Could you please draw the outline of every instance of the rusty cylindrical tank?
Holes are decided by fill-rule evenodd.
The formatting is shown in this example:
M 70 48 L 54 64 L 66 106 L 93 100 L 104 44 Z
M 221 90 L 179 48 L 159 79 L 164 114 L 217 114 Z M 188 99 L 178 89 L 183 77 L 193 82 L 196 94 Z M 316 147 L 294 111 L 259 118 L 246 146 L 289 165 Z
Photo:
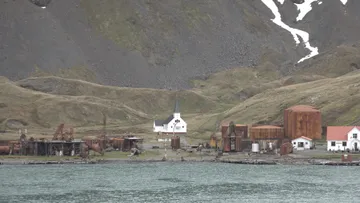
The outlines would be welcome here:
M 10 153 L 10 146 L 0 146 L 0 155 L 9 155 Z
M 294 106 L 284 110 L 284 126 L 285 136 L 291 139 L 295 139 L 299 137 L 304 136 L 313 139 L 321 139 L 322 130 L 321 119 L 321 115 L 320 111 L 311 106 L 301 105 L 297 105 L 299 106 Z
M 180 137 L 178 136 L 173 136 L 171 139 L 171 146 L 173 150 L 181 149 L 180 148 Z
M 291 143 L 289 142 L 285 143 L 283 143 L 280 147 L 280 155 L 285 155 L 289 154 L 293 152 L 293 147 Z
M 278 139 L 283 139 L 284 137 L 284 131 L 282 127 L 266 125 L 262 126 L 252 127 L 250 131 L 250 135 L 251 139 L 258 140 Z

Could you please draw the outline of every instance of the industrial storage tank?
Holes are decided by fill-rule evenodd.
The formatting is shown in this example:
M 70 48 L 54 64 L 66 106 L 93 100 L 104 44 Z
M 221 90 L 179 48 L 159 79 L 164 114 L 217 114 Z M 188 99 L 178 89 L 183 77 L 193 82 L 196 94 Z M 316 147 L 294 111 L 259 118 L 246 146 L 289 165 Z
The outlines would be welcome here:
M 9 146 L 0 146 L 0 155 L 9 155 L 11 150 Z
M 287 143 L 283 143 L 280 147 L 280 155 L 285 155 L 289 154 L 293 152 L 293 147 L 291 143 L 289 142 L 285 142 Z
M 294 106 L 284 110 L 284 124 L 285 136 L 291 139 L 295 139 L 299 137 L 304 136 L 313 139 L 321 139 L 322 130 L 321 119 L 321 115 L 320 111 L 315 108 L 311 106 L 301 105 L 297 105 L 299 106 Z
M 258 153 L 259 151 L 259 144 L 257 143 L 252 143 L 252 152 L 254 153 Z
M 284 130 L 282 127 L 267 125 L 262 126 L 252 127 L 250 131 L 250 136 L 252 140 L 271 140 L 276 139 L 276 140 L 285 138 L 284 137 Z
M 173 136 L 171 139 L 171 146 L 173 150 L 181 149 L 180 148 L 180 137 L 178 136 Z

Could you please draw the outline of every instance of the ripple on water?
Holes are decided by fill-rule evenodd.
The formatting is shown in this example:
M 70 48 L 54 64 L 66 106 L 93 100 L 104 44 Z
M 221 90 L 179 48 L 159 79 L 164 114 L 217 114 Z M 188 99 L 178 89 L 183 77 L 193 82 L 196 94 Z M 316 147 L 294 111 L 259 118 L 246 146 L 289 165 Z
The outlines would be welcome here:
M 360 184 L 355 181 L 353 174 L 357 174 L 358 167 L 329 167 L 307 166 L 264 166 L 206 163 L 150 163 L 128 164 L 90 165 L 44 166 L 29 166 L 23 167 L 8 166 L 0 167 L 0 179 L 1 183 L 0 202 L 151 202 L 260 202 L 295 202 L 324 202 L 328 203 L 335 202 L 354 202 L 355 198 L 359 198 L 358 191 Z

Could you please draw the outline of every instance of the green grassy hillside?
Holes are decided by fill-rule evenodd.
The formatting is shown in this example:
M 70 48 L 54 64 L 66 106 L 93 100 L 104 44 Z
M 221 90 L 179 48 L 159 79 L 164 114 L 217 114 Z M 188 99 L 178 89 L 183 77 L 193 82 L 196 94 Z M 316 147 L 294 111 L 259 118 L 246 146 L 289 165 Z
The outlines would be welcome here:
M 234 121 L 238 123 L 265 123 L 282 122 L 282 110 L 290 106 L 300 104 L 307 104 L 312 105 L 320 109 L 323 115 L 323 123 L 330 125 L 351 125 L 360 124 L 360 71 L 355 71 L 345 75 L 333 78 L 326 78 L 322 76 L 301 76 L 281 78 L 273 80 L 263 76 L 259 73 L 245 68 L 215 74 L 204 81 L 194 81 L 195 86 L 192 90 L 176 91 L 149 89 L 125 88 L 105 86 L 78 80 L 49 77 L 30 78 L 15 82 L 10 81 L 2 77 L 0 81 L 0 101 L 0 121 L 3 127 L 15 130 L 24 126 L 30 129 L 52 129 L 62 122 L 73 125 L 84 131 L 95 131 L 101 129 L 103 120 L 103 114 L 107 115 L 108 129 L 118 132 L 138 132 L 151 134 L 153 120 L 164 118 L 172 113 L 175 97 L 179 99 L 182 113 L 189 125 L 189 136 L 198 137 L 203 137 L 215 131 L 221 122 Z M 239 92 L 250 92 L 245 97 L 239 97 Z M 220 80 L 225 77 L 229 80 Z

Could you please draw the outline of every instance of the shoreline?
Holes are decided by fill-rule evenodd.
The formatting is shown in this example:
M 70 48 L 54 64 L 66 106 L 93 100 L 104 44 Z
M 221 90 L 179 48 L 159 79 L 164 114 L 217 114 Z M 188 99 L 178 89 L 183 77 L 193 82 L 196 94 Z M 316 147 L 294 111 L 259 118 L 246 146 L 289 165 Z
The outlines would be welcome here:
M 245 165 L 310 165 L 333 166 L 360 166 L 360 161 L 347 162 L 343 162 L 338 160 L 320 159 L 304 158 L 289 158 L 287 157 L 274 159 L 260 158 L 246 158 L 236 159 L 223 157 L 219 158 L 213 157 L 193 157 L 189 159 L 171 159 L 165 160 L 153 158 L 144 159 L 136 158 L 114 158 L 92 159 L 56 160 L 45 160 L 17 159 L 6 158 L 4 159 L 0 159 L 0 166 L 5 165 L 55 165 L 90 164 L 97 164 L 132 163 L 155 163 L 160 162 L 169 163 L 197 163 L 201 162 L 210 163 L 236 164 Z

